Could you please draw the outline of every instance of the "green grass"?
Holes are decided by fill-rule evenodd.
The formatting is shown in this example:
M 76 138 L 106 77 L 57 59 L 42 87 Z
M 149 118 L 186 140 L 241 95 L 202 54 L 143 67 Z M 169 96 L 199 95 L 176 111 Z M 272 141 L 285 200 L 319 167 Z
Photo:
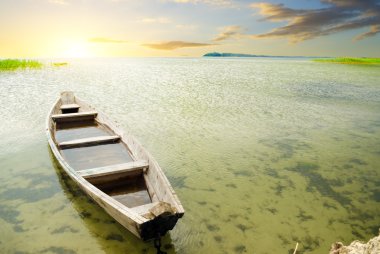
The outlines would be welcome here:
M 4 60 L 0 60 L 0 71 L 15 70 L 21 68 L 19 69 L 34 68 L 40 68 L 44 65 L 43 64 L 37 61 L 33 60 L 28 60 L 10 59 L 6 59 Z
M 55 67 L 59 67 L 68 65 L 68 63 L 66 62 L 54 62 L 51 64 Z
M 335 58 L 327 59 L 329 58 L 319 59 L 314 59 L 314 61 L 319 62 L 337 63 L 342 64 L 369 64 L 371 65 L 376 64 L 380 64 L 380 58 L 352 58 L 349 57 L 345 58 Z

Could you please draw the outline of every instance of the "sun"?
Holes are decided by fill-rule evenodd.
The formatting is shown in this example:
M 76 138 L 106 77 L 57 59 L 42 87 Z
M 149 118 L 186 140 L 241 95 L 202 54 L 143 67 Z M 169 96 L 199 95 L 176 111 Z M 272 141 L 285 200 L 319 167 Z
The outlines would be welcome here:
M 65 45 L 63 50 L 61 56 L 67 58 L 76 58 L 91 57 L 92 55 L 90 51 L 86 42 L 82 41 L 72 41 L 65 43 Z

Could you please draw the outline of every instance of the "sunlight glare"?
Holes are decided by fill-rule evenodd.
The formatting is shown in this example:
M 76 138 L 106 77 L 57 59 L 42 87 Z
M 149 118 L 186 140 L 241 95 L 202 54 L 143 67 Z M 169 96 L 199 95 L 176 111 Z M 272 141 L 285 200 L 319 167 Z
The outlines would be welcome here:
M 80 42 L 76 41 L 78 42 L 71 42 L 66 44 L 65 49 L 62 53 L 62 57 L 75 58 L 90 57 L 91 55 L 91 53 L 88 48 L 85 42 Z

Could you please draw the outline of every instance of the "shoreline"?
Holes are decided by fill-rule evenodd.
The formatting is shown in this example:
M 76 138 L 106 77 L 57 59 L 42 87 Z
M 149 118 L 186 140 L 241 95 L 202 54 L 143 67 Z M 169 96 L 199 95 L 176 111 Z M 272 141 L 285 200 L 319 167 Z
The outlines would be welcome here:
M 358 240 L 352 242 L 347 246 L 343 246 L 345 245 L 341 242 L 335 242 L 331 247 L 329 254 L 356 254 L 360 253 L 367 254 L 376 254 L 380 253 L 380 228 L 379 231 L 379 235 L 371 239 L 366 243 L 364 243 Z
M 317 62 L 328 63 L 347 64 L 369 65 L 380 65 L 380 58 L 360 58 L 347 57 L 343 58 L 333 58 L 329 59 L 325 58 L 319 59 L 313 59 L 313 61 Z

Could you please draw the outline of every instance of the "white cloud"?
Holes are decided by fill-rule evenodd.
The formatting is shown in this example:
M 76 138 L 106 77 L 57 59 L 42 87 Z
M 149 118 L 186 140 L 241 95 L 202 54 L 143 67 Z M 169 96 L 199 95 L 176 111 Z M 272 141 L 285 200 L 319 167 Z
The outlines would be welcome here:
M 215 41 L 221 41 L 233 38 L 238 38 L 243 36 L 242 32 L 242 28 L 239 26 L 233 25 L 235 26 L 228 26 L 220 28 L 220 33 L 212 40 Z
M 61 5 L 67 5 L 70 3 L 66 0 L 48 0 L 49 3 Z
M 171 20 L 169 18 L 165 17 L 147 17 L 140 19 L 139 22 L 146 23 L 155 23 L 166 24 L 171 23 Z
M 217 6 L 224 7 L 235 7 L 235 3 L 233 1 L 229 0 L 162 0 L 166 2 L 171 2 L 187 4 L 187 3 L 194 4 L 205 4 Z
M 204 43 L 191 42 L 181 41 L 167 41 L 169 42 L 155 43 L 150 43 L 142 44 L 142 46 L 143 46 L 158 50 L 174 50 L 180 48 L 198 47 L 202 47 L 215 45 L 216 44 Z

